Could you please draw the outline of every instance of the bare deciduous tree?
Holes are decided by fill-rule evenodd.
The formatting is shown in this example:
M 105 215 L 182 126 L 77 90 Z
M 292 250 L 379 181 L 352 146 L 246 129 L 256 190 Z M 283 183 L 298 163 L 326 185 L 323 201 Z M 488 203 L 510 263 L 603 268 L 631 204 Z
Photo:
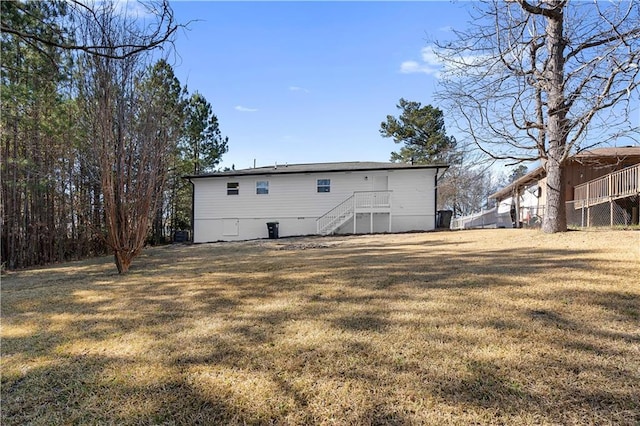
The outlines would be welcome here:
M 571 3 L 567 0 L 486 0 L 477 7 L 474 22 L 468 31 L 457 32 L 453 41 L 435 43 L 444 62 L 442 98 L 451 108 L 460 129 L 467 132 L 481 150 L 497 159 L 524 161 L 540 160 L 547 174 L 547 202 L 542 231 L 549 233 L 566 231 L 564 165 L 568 157 L 577 152 L 637 130 L 628 123 L 632 100 L 638 98 L 640 50 L 640 3 L 625 1 Z
M 166 178 L 167 164 L 171 143 L 175 144 L 175 136 L 166 134 L 170 127 L 156 106 L 160 100 L 151 99 L 157 85 L 137 84 L 146 68 L 145 57 L 140 53 L 116 58 L 110 52 L 110 45 L 116 50 L 128 44 L 135 24 L 117 13 L 114 8 L 103 8 L 101 14 L 97 17 L 99 25 L 83 28 L 86 39 L 102 47 L 100 55 L 86 55 L 84 65 L 85 84 L 81 89 L 90 133 L 93 137 L 93 154 L 99 166 L 99 177 L 102 190 L 106 229 L 105 241 L 113 252 L 119 273 L 126 273 L 132 261 L 142 250 L 149 232 L 152 216 L 155 211 Z M 165 96 L 160 89 L 159 96 Z
M 117 2 L 101 1 L 53 0 L 49 2 L 16 1 L 0 1 L 1 24 L 0 95 L 3 107 L 0 117 L 0 250 L 2 267 L 13 269 L 85 257 L 113 251 L 120 271 L 124 272 L 149 236 L 149 216 L 155 208 L 155 241 L 163 241 L 169 222 L 173 229 L 187 229 L 191 194 L 181 176 L 192 171 L 179 167 L 186 162 L 178 145 L 184 132 L 186 90 L 182 89 L 169 64 L 161 59 L 148 68 L 152 56 L 145 53 L 163 48 L 172 41 L 177 27 L 167 0 Z M 217 164 L 219 151 L 203 151 L 210 165 Z M 216 135 L 209 121 L 205 126 L 204 136 Z M 168 172 L 172 181 L 166 183 Z
M 438 209 L 452 210 L 454 217 L 470 214 L 487 207 L 488 196 L 497 190 L 498 180 L 496 175 L 491 169 L 494 163 L 484 155 L 473 151 L 467 151 L 463 148 L 458 151 L 455 159 L 443 175 L 438 181 Z

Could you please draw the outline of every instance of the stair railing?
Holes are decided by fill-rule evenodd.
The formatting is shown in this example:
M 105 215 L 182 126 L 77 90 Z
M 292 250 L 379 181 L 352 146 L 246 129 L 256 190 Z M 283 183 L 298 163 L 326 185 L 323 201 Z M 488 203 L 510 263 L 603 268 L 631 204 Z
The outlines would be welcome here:
M 354 194 L 324 214 L 317 219 L 317 234 L 325 234 L 334 230 L 354 214 Z

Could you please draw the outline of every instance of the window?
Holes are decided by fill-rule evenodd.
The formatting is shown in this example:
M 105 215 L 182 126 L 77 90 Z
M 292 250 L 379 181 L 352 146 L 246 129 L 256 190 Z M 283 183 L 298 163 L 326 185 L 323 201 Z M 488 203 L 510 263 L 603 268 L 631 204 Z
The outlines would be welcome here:
M 269 181 L 257 181 L 256 184 L 256 194 L 269 194 Z
M 237 182 L 228 182 L 227 185 L 227 195 L 239 195 L 239 183 Z
M 320 193 L 326 193 L 330 192 L 330 179 L 318 179 L 317 182 L 317 192 Z

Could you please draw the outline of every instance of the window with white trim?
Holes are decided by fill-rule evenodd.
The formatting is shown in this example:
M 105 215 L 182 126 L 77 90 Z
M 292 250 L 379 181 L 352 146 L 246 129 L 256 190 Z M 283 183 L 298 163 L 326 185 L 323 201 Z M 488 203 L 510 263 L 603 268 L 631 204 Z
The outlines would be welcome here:
M 317 179 L 317 192 L 320 193 L 326 193 L 330 192 L 331 182 L 330 184 L 330 179 Z
M 227 195 L 239 195 L 239 182 L 228 182 L 227 185 Z
M 269 194 L 269 181 L 257 181 L 256 184 L 256 194 L 260 195 L 265 194 Z

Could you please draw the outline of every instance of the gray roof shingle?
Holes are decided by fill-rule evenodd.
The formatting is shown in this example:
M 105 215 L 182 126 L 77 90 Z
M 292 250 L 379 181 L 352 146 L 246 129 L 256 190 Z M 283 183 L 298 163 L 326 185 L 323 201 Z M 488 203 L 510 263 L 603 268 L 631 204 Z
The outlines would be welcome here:
M 355 171 L 396 170 L 417 169 L 448 168 L 447 164 L 412 164 L 400 163 L 378 162 L 356 162 L 340 162 L 320 163 L 298 164 L 288 164 L 268 166 L 246 169 L 216 172 L 207 174 L 185 176 L 190 179 L 213 177 L 229 177 L 234 176 L 257 175 L 291 174 L 300 173 L 336 172 Z

